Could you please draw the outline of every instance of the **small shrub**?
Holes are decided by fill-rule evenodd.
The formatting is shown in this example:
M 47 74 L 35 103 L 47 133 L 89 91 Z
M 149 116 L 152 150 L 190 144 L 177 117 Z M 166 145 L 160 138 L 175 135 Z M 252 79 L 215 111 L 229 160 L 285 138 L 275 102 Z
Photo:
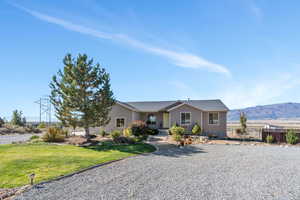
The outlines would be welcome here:
M 182 139 L 182 136 L 179 134 L 172 134 L 172 136 L 173 140 L 177 142 L 178 143 L 180 143 Z
M 243 131 L 239 128 L 238 128 L 235 130 L 236 134 L 241 134 L 242 132 Z
M 134 134 L 132 134 L 132 130 L 129 126 L 127 129 L 126 127 L 123 131 L 123 135 L 126 137 L 130 137 Z
M 110 133 L 112 134 L 110 134 L 114 142 L 115 141 L 121 136 L 121 131 L 117 130 L 115 130 Z
M 101 137 L 105 137 L 107 135 L 106 131 L 102 129 L 102 131 L 101 129 L 99 133 Z
M 288 130 L 287 134 L 286 135 L 286 140 L 288 144 L 295 144 L 297 143 L 299 138 L 298 137 L 294 130 Z
M 30 140 L 39 139 L 40 137 L 36 135 L 34 135 L 30 137 Z
M 201 128 L 197 123 L 193 126 L 192 131 L 192 133 L 195 135 L 199 135 L 197 134 L 201 133 Z
M 29 125 L 25 127 L 25 131 L 29 133 L 40 133 L 41 131 L 33 126 L 34 125 Z
M 63 142 L 65 138 L 63 130 L 55 127 L 50 127 L 52 128 L 49 128 L 45 134 L 44 134 L 42 138 L 44 142 Z
M 29 143 L 39 143 L 43 142 L 42 138 L 39 137 L 41 136 L 34 135 L 32 136 L 31 136 L 29 141 L 31 142 Z
M 41 122 L 38 126 L 37 128 L 41 129 L 46 128 L 46 124 L 43 122 Z
M 173 134 L 178 135 L 183 135 L 185 131 L 186 130 L 182 127 L 174 125 L 174 126 L 171 127 L 170 130 L 171 135 L 175 135 Z
M 246 134 L 247 130 L 247 118 L 245 113 L 243 112 L 240 113 L 240 118 L 241 130 L 241 134 Z
M 137 121 L 133 121 L 130 126 L 131 130 L 132 130 L 132 134 L 137 137 L 143 136 L 148 134 L 147 131 L 148 129 L 145 122 L 138 120 Z
M 274 137 L 271 135 L 267 135 L 266 140 L 267 143 L 273 143 L 274 141 Z

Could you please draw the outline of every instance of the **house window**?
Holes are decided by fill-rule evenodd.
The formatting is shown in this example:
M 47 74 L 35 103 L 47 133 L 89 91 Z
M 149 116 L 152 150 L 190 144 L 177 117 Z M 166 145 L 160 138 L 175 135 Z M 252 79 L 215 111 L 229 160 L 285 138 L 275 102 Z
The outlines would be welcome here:
M 120 128 L 125 127 L 125 119 L 123 118 L 116 118 L 116 127 Z
M 181 125 L 189 125 L 191 122 L 191 113 L 189 112 L 182 112 L 181 115 Z
M 209 113 L 209 124 L 214 124 L 212 125 L 219 124 L 219 113 Z
M 152 114 L 148 115 L 148 117 L 147 124 L 151 125 L 155 125 L 156 123 L 156 116 Z

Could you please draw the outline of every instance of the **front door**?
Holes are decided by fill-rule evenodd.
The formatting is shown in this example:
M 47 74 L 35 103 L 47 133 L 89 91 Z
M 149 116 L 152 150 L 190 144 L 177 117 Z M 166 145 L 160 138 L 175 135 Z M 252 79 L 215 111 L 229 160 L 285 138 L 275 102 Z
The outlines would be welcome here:
M 169 128 L 169 113 L 163 113 L 163 128 Z

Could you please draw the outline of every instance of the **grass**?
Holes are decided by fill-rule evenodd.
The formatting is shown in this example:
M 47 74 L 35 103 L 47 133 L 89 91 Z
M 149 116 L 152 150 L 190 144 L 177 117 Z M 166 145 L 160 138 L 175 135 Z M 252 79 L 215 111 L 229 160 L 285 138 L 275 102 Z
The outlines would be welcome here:
M 102 145 L 94 146 L 85 148 L 68 145 L 57 145 L 42 143 L 40 144 L 20 144 L 0 145 L 0 188 L 11 188 L 25 185 L 29 183 L 28 175 L 32 173 L 36 173 L 35 183 L 52 179 L 56 177 L 80 170 L 81 169 L 94 165 L 135 155 L 148 152 L 152 152 L 156 149 L 152 146 L 147 144 L 123 145 L 111 145 L 109 142 Z

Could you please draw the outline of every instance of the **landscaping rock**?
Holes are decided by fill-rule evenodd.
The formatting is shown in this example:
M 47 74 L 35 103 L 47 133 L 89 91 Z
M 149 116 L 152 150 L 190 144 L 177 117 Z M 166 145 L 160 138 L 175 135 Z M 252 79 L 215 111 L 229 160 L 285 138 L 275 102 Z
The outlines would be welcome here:
M 16 195 L 20 194 L 30 187 L 31 186 L 28 185 L 24 186 L 15 188 L 3 189 L 0 188 L 0 200 L 8 199 L 8 198 L 13 196 Z
M 209 141 L 209 137 L 207 136 L 199 136 L 199 138 L 200 142 L 201 142 L 205 143 Z
M 66 143 L 68 144 L 77 145 L 79 146 L 85 144 L 87 141 L 87 139 L 81 136 L 71 136 L 73 137 L 66 138 Z
M 130 158 L 101 167 L 93 169 L 77 175 L 35 187 L 15 198 L 18 200 L 39 200 L 78 199 L 105 199 L 109 200 L 116 199 L 166 199 L 179 200 L 183 199 L 224 200 L 242 200 L 263 199 L 269 200 L 278 199 L 299 199 L 300 195 L 300 167 L 300 148 L 288 148 L 283 151 L 279 146 L 256 146 L 255 148 L 249 145 L 211 145 L 202 144 L 198 145 L 189 145 L 183 148 L 166 148 L 152 154 L 145 156 L 139 156 Z

